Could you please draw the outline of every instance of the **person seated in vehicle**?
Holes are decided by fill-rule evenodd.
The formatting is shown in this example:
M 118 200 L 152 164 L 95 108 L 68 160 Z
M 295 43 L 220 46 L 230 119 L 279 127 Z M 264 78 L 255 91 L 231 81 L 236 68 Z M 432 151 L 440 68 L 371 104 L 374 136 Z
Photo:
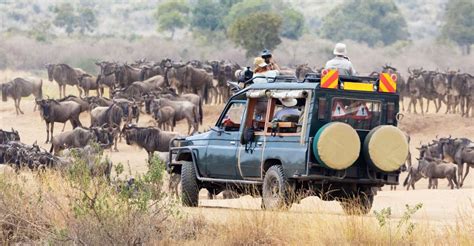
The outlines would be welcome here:
M 337 43 L 334 48 L 333 53 L 335 57 L 327 62 L 325 66 L 325 69 L 337 69 L 339 73 L 339 75 L 347 75 L 351 76 L 356 75 L 356 72 L 351 62 L 347 56 L 347 54 L 346 45 L 342 43 Z
M 273 120 L 275 120 L 281 122 L 291 122 L 298 123 L 301 114 L 300 110 L 296 108 L 297 103 L 297 99 L 293 98 L 283 98 L 285 99 L 280 99 L 281 104 L 282 102 L 283 108 L 278 111 L 274 114 Z
M 280 71 L 280 67 L 278 65 L 274 60 L 272 56 L 272 54 L 270 50 L 266 49 L 264 49 L 261 54 L 261 58 L 263 58 L 266 64 L 267 62 L 270 71 L 271 70 L 275 70 Z

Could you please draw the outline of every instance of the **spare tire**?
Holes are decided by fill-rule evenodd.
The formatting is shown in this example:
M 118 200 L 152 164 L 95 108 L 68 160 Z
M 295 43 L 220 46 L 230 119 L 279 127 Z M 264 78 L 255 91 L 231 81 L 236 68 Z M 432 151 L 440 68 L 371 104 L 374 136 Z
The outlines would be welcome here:
M 398 127 L 387 125 L 379 126 L 371 130 L 365 139 L 363 148 L 363 152 L 366 160 L 376 168 L 381 171 L 386 172 L 391 172 L 400 168 L 406 161 L 409 151 L 409 144 L 406 136 Z
M 331 122 L 320 128 L 316 134 L 312 145 L 314 154 L 319 163 L 329 168 L 339 170 L 345 169 L 352 165 L 358 158 L 360 154 L 361 145 L 359 137 L 355 129 L 351 126 L 342 122 Z

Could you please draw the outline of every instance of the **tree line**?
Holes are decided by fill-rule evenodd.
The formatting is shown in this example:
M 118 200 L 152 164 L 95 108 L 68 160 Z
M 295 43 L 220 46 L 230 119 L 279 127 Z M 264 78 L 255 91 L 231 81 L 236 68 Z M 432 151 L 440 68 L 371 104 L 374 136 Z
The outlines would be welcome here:
M 330 10 L 322 20 L 322 24 L 318 27 L 310 26 L 302 13 L 291 5 L 291 1 L 280 0 L 166 0 L 157 5 L 152 18 L 156 21 L 157 31 L 166 35 L 171 39 L 175 38 L 176 31 L 181 30 L 192 33 L 195 38 L 203 39 L 207 42 L 213 43 L 229 40 L 247 51 L 247 56 L 253 56 L 264 48 L 272 49 L 281 43 L 283 38 L 297 40 L 305 33 L 311 33 L 336 42 L 348 39 L 374 46 L 383 46 L 410 39 L 406 20 L 394 0 L 352 0 L 344 1 Z M 68 2 L 63 2 L 49 7 L 53 19 L 49 22 L 39 22 L 34 25 L 32 34 L 40 41 L 44 41 L 46 34 L 52 25 L 63 30 L 68 36 L 76 33 L 80 35 L 93 34 L 100 22 L 100 17 L 95 9 L 94 5 L 80 4 L 76 6 Z M 470 54 L 472 44 L 474 44 L 474 2 L 470 0 L 449 0 L 446 5 L 439 36 L 440 40 L 448 40 L 454 42 L 460 47 L 463 54 Z M 21 16 L 10 15 L 11 18 L 20 18 Z

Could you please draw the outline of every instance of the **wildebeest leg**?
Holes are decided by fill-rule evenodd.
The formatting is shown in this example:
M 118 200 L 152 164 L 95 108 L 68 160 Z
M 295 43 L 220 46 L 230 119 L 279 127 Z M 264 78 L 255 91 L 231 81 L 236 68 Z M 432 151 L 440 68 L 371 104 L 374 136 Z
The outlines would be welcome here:
M 436 108 L 436 113 L 438 113 L 441 108 L 442 102 L 442 96 L 440 96 L 436 99 L 438 100 L 438 104 Z
M 470 165 L 468 163 L 466 166 L 466 171 L 461 181 L 460 180 L 460 184 L 461 188 L 463 184 L 465 179 L 466 178 L 468 174 L 470 169 Z
M 54 127 L 54 122 L 55 121 L 51 122 L 50 135 L 50 142 L 52 140 Z
M 420 99 L 419 97 L 421 112 L 421 114 L 424 115 L 424 110 L 423 112 L 424 104 L 422 96 Z
M 428 113 L 429 107 L 431 100 L 427 99 L 427 104 L 426 111 L 424 112 Z M 423 105 L 422 107 L 422 113 L 423 111 Z M 436 107 L 436 104 L 435 105 Z
M 59 97 L 62 98 L 62 88 L 61 84 L 58 83 L 59 91 Z
M 63 125 L 62 132 L 64 132 L 65 128 L 67 122 L 64 122 Z
M 82 90 L 79 85 L 76 85 L 77 88 L 79 92 L 79 97 L 82 97 Z
M 462 181 L 464 165 L 462 161 L 458 160 L 455 161 L 455 162 L 458 166 L 458 175 L 457 173 L 459 185 L 461 187 L 463 186 L 463 182 Z
M 21 110 L 20 105 L 21 97 L 20 97 L 16 100 L 18 100 L 18 104 L 17 102 L 19 112 L 22 114 L 23 114 L 25 113 Z
M 150 166 L 152 161 L 153 155 L 153 151 L 147 151 L 148 153 L 148 165 Z
M 188 125 L 188 135 L 190 135 L 191 131 L 191 126 L 195 124 L 192 124 L 192 122 L 188 117 L 187 121 Z

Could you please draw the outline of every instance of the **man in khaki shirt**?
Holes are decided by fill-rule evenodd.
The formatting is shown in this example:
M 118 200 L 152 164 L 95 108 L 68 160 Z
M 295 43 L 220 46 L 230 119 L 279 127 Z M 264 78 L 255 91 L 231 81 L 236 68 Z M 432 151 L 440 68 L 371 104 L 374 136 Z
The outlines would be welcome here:
M 337 69 L 340 75 L 356 75 L 356 72 L 352 64 L 347 56 L 346 45 L 342 43 L 337 43 L 335 46 L 333 53 L 335 57 L 327 62 L 325 66 L 325 69 Z

